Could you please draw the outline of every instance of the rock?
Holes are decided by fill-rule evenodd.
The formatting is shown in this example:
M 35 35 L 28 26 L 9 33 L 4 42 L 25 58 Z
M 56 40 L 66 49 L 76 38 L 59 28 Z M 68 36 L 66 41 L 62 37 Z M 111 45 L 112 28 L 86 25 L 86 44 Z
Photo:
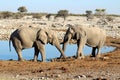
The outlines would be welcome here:
M 17 78 L 21 75 L 16 75 L 15 78 Z
M 110 58 L 108 57 L 103 57 L 104 60 L 108 60 Z
M 59 74 L 55 77 L 59 77 L 58 78 L 62 76 Z
M 41 77 L 41 79 L 45 79 L 45 77 Z
M 110 79 L 104 78 L 98 77 L 100 78 L 92 79 L 95 80 L 108 80 Z
M 81 75 L 82 78 L 88 78 L 84 75 Z
M 82 78 L 88 78 L 84 75 L 78 75 L 80 76 L 76 76 L 74 77 L 79 79 Z

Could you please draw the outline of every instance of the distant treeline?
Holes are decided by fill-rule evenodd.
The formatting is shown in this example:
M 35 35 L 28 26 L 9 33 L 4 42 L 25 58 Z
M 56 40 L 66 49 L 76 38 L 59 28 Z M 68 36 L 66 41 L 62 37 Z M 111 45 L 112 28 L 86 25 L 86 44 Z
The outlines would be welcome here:
M 8 19 L 6 18 L 15 19 L 19 19 L 24 17 L 25 16 L 32 16 L 32 18 L 36 18 L 40 19 L 42 16 L 46 16 L 46 18 L 49 18 L 51 16 L 59 17 L 63 17 L 64 19 L 68 16 L 86 16 L 87 12 L 86 14 L 78 14 L 68 13 L 68 11 L 63 10 L 59 10 L 61 11 L 57 11 L 59 12 L 55 14 L 56 13 L 35 13 L 21 12 L 15 12 L 5 11 L 1 11 L 0 14 L 0 19 Z M 108 16 L 120 17 L 120 15 L 112 14 L 105 14 Z M 94 16 L 98 16 L 99 15 L 93 14 Z M 89 14 L 89 13 L 88 12 L 88 14 Z
M 106 10 L 107 9 L 95 9 L 95 13 L 92 12 L 94 11 L 88 10 L 84 11 L 87 13 L 85 14 L 77 14 L 69 13 L 69 11 L 67 10 L 59 10 L 56 14 L 54 13 L 55 14 L 51 13 L 28 13 L 28 11 L 26 7 L 24 6 L 20 6 L 17 10 L 19 11 L 17 12 L 3 11 L 0 12 L 0 19 L 4 19 L 8 18 L 17 19 L 23 18 L 25 16 L 32 16 L 32 18 L 36 18 L 40 19 L 42 16 L 46 16 L 47 19 L 48 17 L 48 21 L 50 17 L 53 16 L 55 17 L 53 18 L 61 17 L 65 19 L 63 20 L 65 20 L 67 16 L 86 16 L 87 18 L 87 20 L 95 18 L 93 17 L 95 16 L 101 18 L 105 18 L 106 16 L 107 15 L 108 18 L 111 19 L 110 17 L 112 16 L 119 17 L 120 15 L 113 14 L 106 14 Z

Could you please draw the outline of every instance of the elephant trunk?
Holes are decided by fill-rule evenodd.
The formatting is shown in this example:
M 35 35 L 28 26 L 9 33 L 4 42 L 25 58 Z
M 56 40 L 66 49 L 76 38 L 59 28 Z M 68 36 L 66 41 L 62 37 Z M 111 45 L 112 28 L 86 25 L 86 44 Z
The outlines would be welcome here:
M 11 39 L 10 37 L 9 44 L 9 49 L 11 52 Z
M 65 52 L 67 44 L 68 44 L 71 38 L 71 35 L 67 36 L 64 37 L 63 46 L 62 48 L 64 52 Z
M 68 42 L 64 42 L 66 43 L 63 43 L 63 47 L 62 48 L 65 53 L 66 47 Z
M 55 44 L 54 42 L 55 47 L 60 51 L 61 55 L 60 57 L 66 58 L 66 57 L 61 47 L 60 46 L 59 41 L 57 39 Z

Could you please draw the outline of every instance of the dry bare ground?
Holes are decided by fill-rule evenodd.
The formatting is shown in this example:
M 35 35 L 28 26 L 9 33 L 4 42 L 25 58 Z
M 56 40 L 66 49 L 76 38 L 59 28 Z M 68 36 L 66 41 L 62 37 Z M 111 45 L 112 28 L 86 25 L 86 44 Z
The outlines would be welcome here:
M 112 46 L 116 46 L 117 47 L 115 51 L 104 54 L 102 56 L 100 59 L 94 58 L 92 58 L 88 56 L 86 56 L 86 58 L 82 60 L 75 59 L 73 58 L 69 58 L 65 60 L 60 60 L 52 62 L 40 62 L 26 61 L 22 62 L 16 61 L 0 61 L 0 80 L 120 80 L 120 39 L 110 38 L 111 37 L 107 38 L 106 45 Z
M 118 16 L 116 19 L 117 21 L 112 22 L 111 21 L 109 25 L 105 25 L 109 27 L 106 27 L 105 28 L 107 29 L 108 35 L 112 36 L 115 38 L 107 37 L 106 44 L 106 45 L 110 46 L 114 46 L 117 47 L 115 51 L 103 54 L 102 53 L 102 57 L 100 59 L 94 58 L 92 58 L 88 56 L 87 55 L 85 59 L 79 60 L 74 58 L 60 59 L 62 60 L 58 59 L 56 61 L 52 62 L 40 62 L 26 61 L 22 62 L 16 61 L 0 61 L 0 80 L 120 80 L 120 38 L 119 40 L 120 36 L 119 34 L 120 32 L 118 27 L 120 23 L 120 19 Z M 31 24 L 36 26 L 34 27 L 38 27 L 40 26 L 40 24 L 44 29 L 46 25 L 41 25 L 42 24 L 46 22 L 47 21 L 38 22 L 40 21 L 35 22 L 31 20 L 1 20 L 0 23 L 0 39 L 7 39 L 8 41 L 10 33 L 14 31 L 14 29 L 15 29 L 24 24 L 25 27 Z M 86 18 L 82 17 L 83 18 L 79 17 L 75 18 L 74 17 L 70 17 L 69 19 L 68 17 L 67 23 L 87 24 L 91 24 L 96 25 L 97 20 L 93 21 L 86 21 Z M 64 29 L 65 28 L 60 26 L 60 30 L 62 27 L 64 31 Z M 117 27 L 113 27 L 114 25 Z M 116 40 L 116 36 L 118 37 Z M 58 24 L 57 27 L 59 28 Z M 55 21 L 54 23 L 56 23 Z M 61 21 L 60 23 L 62 23 Z M 108 26 L 112 26 L 110 27 Z M 54 28 L 53 26 L 52 28 Z

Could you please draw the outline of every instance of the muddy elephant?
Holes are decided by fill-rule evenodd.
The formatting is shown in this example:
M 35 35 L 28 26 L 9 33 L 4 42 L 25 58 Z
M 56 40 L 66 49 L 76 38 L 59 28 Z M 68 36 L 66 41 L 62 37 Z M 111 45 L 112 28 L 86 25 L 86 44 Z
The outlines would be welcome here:
M 104 30 L 97 27 L 93 27 L 93 26 L 90 27 L 81 25 L 77 26 L 72 25 L 68 25 L 69 28 L 68 28 L 64 37 L 63 44 L 63 51 L 67 50 L 66 49 L 66 46 L 68 42 L 72 39 L 76 40 L 77 42 L 77 47 L 78 47 L 77 49 L 76 58 L 81 58 L 79 59 L 84 58 L 84 54 L 83 54 L 82 50 L 85 44 L 91 47 L 92 47 L 92 51 L 91 56 L 95 57 L 97 57 L 95 56 L 100 57 L 100 48 L 103 47 L 104 43 L 106 39 L 106 32 Z M 98 49 L 97 51 L 97 55 L 95 54 L 96 50 L 96 49 Z
M 15 49 L 18 55 L 18 59 L 19 61 L 23 61 L 22 54 L 21 54 L 23 49 L 34 47 L 35 52 L 34 55 L 34 61 L 37 61 L 38 55 L 40 51 L 42 57 L 41 57 L 43 62 L 45 62 L 46 58 L 45 48 L 45 44 L 49 43 L 55 46 L 56 46 L 56 47 L 60 52 L 62 57 L 63 55 L 64 59 L 65 57 L 64 53 L 61 47 L 60 48 L 60 44 L 58 40 L 57 36 L 55 32 L 51 30 L 37 29 L 30 27 L 26 28 L 20 28 L 16 30 L 11 34 L 9 42 L 9 48 L 10 46 L 10 41 L 12 41 L 13 45 L 13 46 Z

